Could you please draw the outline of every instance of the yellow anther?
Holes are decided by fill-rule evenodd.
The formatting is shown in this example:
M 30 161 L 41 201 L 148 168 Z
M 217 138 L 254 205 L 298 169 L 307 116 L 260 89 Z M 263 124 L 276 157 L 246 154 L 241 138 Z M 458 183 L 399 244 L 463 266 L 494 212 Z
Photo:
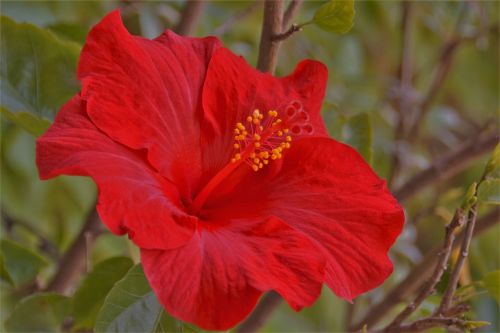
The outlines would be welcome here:
M 260 152 L 259 155 L 260 157 L 265 159 L 269 158 L 269 152 L 267 151 L 263 151 L 265 152 Z
M 233 146 L 236 152 L 231 160 L 234 163 L 240 161 L 244 158 L 246 163 L 255 171 L 257 171 L 270 163 L 271 160 L 283 159 L 283 151 L 291 147 L 292 136 L 288 134 L 290 132 L 288 128 L 283 128 L 284 122 L 279 116 L 278 111 L 272 109 L 262 114 L 259 109 L 256 109 L 248 115 L 243 118 L 243 122 L 237 122 L 234 129 L 235 139 Z M 243 123 L 247 124 L 247 129 Z

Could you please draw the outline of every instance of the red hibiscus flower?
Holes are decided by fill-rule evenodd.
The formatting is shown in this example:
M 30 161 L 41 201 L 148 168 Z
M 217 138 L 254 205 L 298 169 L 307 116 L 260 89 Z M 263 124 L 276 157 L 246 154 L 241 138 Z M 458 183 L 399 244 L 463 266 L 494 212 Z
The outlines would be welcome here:
M 62 174 L 91 176 L 99 189 L 98 212 L 103 222 L 116 234 L 126 234 L 140 247 L 144 271 L 159 300 L 170 314 L 206 329 L 222 330 L 232 327 L 248 315 L 264 291 L 275 290 L 296 310 L 312 304 L 319 295 L 324 282 L 337 295 L 348 300 L 381 284 L 393 270 L 387 252 L 401 230 L 404 218 L 402 210 L 377 176 L 355 150 L 328 137 L 320 112 L 327 76 L 327 69 L 319 62 L 307 60 L 300 63 L 291 75 L 279 78 L 254 70 L 244 60 L 223 47 L 216 38 L 185 38 L 168 31 L 154 40 L 131 36 L 123 26 L 118 12 L 113 12 L 91 30 L 83 49 L 78 70 L 83 89 L 63 107 L 51 128 L 37 142 L 37 163 L 41 178 L 46 179 Z

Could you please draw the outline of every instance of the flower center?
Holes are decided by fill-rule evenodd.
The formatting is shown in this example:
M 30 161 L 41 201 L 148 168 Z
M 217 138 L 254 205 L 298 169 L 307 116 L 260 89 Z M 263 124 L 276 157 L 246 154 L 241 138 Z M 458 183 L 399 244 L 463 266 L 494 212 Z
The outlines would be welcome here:
M 282 119 L 278 117 L 278 112 L 274 110 L 269 110 L 266 116 L 257 109 L 251 115 L 246 118 L 246 125 L 240 122 L 237 123 L 234 130 L 235 136 L 235 140 L 234 147 L 237 151 L 231 160 L 232 164 L 243 159 L 245 163 L 251 167 L 254 171 L 258 171 L 268 164 L 270 160 L 282 159 L 282 151 L 291 147 L 292 138 L 289 134 L 289 128 L 284 127 L 284 123 Z
M 306 136 L 314 133 L 314 129 L 309 120 L 309 115 L 302 107 L 301 102 L 295 101 L 286 106 L 280 113 L 275 110 L 270 110 L 265 114 L 256 109 L 242 122 L 238 122 L 234 129 L 234 142 L 233 146 L 236 151 L 229 163 L 218 172 L 205 186 L 197 195 L 190 207 L 190 212 L 194 214 L 198 213 L 212 191 L 228 176 L 239 166 L 244 163 L 251 167 L 254 171 L 258 171 L 273 160 L 282 159 L 284 150 L 291 148 L 292 137 Z

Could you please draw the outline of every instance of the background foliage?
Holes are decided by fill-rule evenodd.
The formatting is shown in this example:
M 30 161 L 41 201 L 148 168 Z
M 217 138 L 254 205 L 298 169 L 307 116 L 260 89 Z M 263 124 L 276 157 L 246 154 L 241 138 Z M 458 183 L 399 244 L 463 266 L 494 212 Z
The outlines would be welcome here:
M 87 248 L 86 273 L 66 294 L 42 291 L 57 269 L 57 264 L 78 234 L 95 202 L 95 186 L 86 178 L 64 177 L 42 182 L 38 178 L 34 160 L 34 139 L 47 128 L 60 106 L 79 88 L 75 77 L 78 54 L 90 28 L 112 9 L 121 8 L 126 26 L 132 33 L 153 38 L 178 21 L 184 2 L 108 1 L 2 1 L 1 6 L 1 192 L 2 221 L 0 249 L 1 331 L 92 330 L 95 326 L 98 331 L 190 331 L 195 329 L 175 321 L 162 311 L 142 276 L 137 254 L 127 239 L 100 230 L 94 246 Z M 330 73 L 323 114 L 332 136 L 350 144 L 360 151 L 381 176 L 389 179 L 391 188 L 398 189 L 410 178 L 440 161 L 445 156 L 483 135 L 498 131 L 499 92 L 499 2 L 436 1 L 413 2 L 411 35 L 403 35 L 403 5 L 396 1 L 358 1 L 356 5 L 355 25 L 347 34 L 332 34 L 337 28 L 308 25 L 282 43 L 276 74 L 287 75 L 302 58 L 318 59 L 328 66 Z M 442 242 L 445 224 L 449 222 L 470 184 L 479 179 L 492 148 L 481 154 L 463 154 L 455 164 L 468 162 L 450 177 L 446 169 L 427 187 L 404 201 L 407 217 L 405 231 L 391 252 L 396 271 L 383 286 L 357 299 L 353 306 L 337 298 L 326 288 L 315 305 L 296 314 L 284 304 L 274 311 L 263 331 L 345 331 L 348 324 L 358 321 L 417 265 L 429 251 Z M 472 310 L 466 316 L 491 322 L 491 326 L 480 328 L 485 332 L 499 331 L 499 224 L 495 223 L 473 240 L 468 261 L 460 277 L 461 287 L 468 286 Z M 218 35 L 226 46 L 255 64 L 257 59 L 263 4 L 250 1 L 210 1 L 204 10 L 195 35 Z M 409 105 L 419 105 L 432 95 L 418 131 L 407 137 L 398 137 L 397 130 L 401 115 L 400 103 L 403 97 Z M 499 202 L 498 179 L 493 179 L 480 194 L 479 213 L 485 215 Z M 408 54 L 412 75 L 410 87 L 401 88 L 401 61 L 404 42 L 411 47 Z M 294 22 L 309 22 L 324 2 L 305 1 Z M 441 288 L 426 301 L 415 316 L 427 315 L 439 301 Z M 381 320 L 388 321 L 406 304 L 404 300 Z M 436 86 L 434 79 L 447 66 L 443 79 Z

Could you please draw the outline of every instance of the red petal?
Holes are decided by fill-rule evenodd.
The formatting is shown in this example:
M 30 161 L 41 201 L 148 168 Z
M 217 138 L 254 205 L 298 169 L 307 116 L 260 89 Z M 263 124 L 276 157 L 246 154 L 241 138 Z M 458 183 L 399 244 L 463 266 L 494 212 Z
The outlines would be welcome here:
M 246 175 L 239 174 L 225 183 L 244 179 L 235 186 L 230 196 L 224 187 L 206 203 L 203 213 L 207 218 L 216 220 L 229 217 L 259 216 L 275 215 L 294 228 L 303 232 L 316 242 L 318 247 L 322 248 L 327 259 L 325 283 L 339 296 L 349 300 L 381 284 L 392 273 L 392 264 L 387 256 L 387 252 L 401 231 L 404 221 L 404 212 L 386 188 L 384 181 L 379 178 L 357 152 L 350 147 L 330 139 L 322 138 L 313 138 L 296 141 L 286 153 L 281 167 L 265 168 L 258 172 L 248 171 Z
M 168 31 L 153 41 L 130 35 L 123 25 L 118 11 L 114 11 L 103 19 L 89 34 L 81 56 L 78 72 L 83 83 L 82 96 L 87 102 L 87 111 L 94 124 L 116 141 L 135 149 L 146 148 L 149 152 L 148 156 L 153 166 L 182 190 L 185 198 L 190 197 L 192 188 L 200 176 L 199 118 L 201 114 L 201 90 L 210 58 L 220 43 L 216 38 L 185 38 Z
M 37 140 L 37 165 L 42 179 L 47 179 L 62 174 L 91 176 L 97 184 L 99 192 L 98 212 L 103 222 L 116 234 L 123 234 L 129 231 L 129 235 L 140 247 L 165 249 L 177 247 L 187 242 L 192 235 L 196 224 L 180 210 L 179 196 L 174 186 L 161 177 L 149 164 L 146 158 L 138 151 L 134 151 L 113 141 L 94 126 L 85 113 L 85 103 L 76 95 L 62 109 L 50 129 Z
M 153 250 L 142 250 L 142 261 L 146 275 L 160 301 L 169 313 L 185 321 L 193 323 L 205 329 L 214 330 L 225 330 L 231 328 L 246 317 L 253 308 L 262 292 L 273 289 L 278 292 L 297 310 L 314 302 L 320 293 L 324 275 L 324 259 L 317 248 L 305 236 L 291 228 L 276 218 L 271 218 L 264 222 L 245 220 L 232 221 L 223 228 L 212 230 L 203 229 L 193 237 L 191 241 L 182 248 L 167 251 Z
M 320 115 L 321 104 L 324 96 L 327 77 L 327 69 L 323 64 L 310 60 L 302 61 L 291 75 L 283 78 L 276 78 L 267 73 L 261 73 L 251 67 L 242 57 L 238 57 L 225 48 L 220 48 L 214 53 L 208 69 L 205 83 L 203 89 L 203 107 L 205 120 L 202 126 L 202 142 L 204 149 L 203 164 L 210 175 L 227 163 L 234 152 L 233 145 L 234 128 L 237 122 L 244 122 L 247 116 L 257 108 L 264 112 L 271 110 L 277 110 L 281 113 L 292 101 L 298 101 L 309 116 L 309 121 L 314 129 L 313 136 L 327 136 L 326 128 Z

